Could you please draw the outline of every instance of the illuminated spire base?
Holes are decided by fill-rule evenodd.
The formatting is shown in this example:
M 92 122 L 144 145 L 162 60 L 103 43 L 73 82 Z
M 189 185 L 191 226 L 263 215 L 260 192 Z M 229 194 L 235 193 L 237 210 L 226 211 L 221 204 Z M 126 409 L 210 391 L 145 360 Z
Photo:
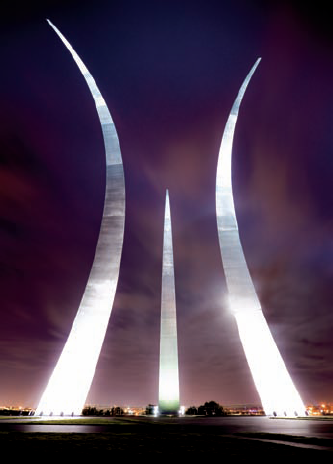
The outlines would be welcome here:
M 270 331 L 262 311 L 258 310 L 256 311 L 247 311 L 236 313 L 235 316 L 240 337 L 249 366 L 257 389 L 260 395 L 263 408 L 266 415 L 283 416 L 301 416 L 305 415 L 305 407 L 291 379 L 284 362 L 276 345 Z

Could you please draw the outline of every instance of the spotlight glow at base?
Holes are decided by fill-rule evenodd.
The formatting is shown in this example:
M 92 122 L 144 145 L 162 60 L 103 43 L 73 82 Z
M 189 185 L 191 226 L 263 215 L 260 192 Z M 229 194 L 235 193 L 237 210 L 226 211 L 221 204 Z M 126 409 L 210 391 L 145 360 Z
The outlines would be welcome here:
M 242 345 L 258 392 L 266 415 L 293 416 L 297 415 L 302 416 L 306 414 L 306 409 L 291 379 L 265 319 L 245 259 L 239 235 L 232 190 L 232 171 L 231 167 L 233 138 L 240 105 L 248 84 L 260 61 L 259 58 L 244 81 L 232 108 L 223 134 L 218 161 L 216 184 L 216 214 L 221 255 L 228 289 L 230 309 L 235 316 Z
M 236 313 L 235 316 L 240 337 L 249 366 L 257 389 L 260 395 L 264 411 L 267 415 L 290 416 L 304 415 L 305 408 L 299 394 L 294 386 L 281 356 L 270 331 L 262 311 L 259 310 L 255 311 L 247 311 Z
M 84 77 L 95 102 L 104 140 L 106 161 L 106 188 L 103 215 L 94 260 L 89 277 L 88 282 L 66 343 L 36 410 L 36 415 L 80 415 L 83 408 L 94 376 L 97 363 L 107 328 L 114 300 L 118 279 L 124 232 L 125 202 L 125 188 L 122 159 L 116 130 L 107 106 L 93 78 L 81 60 L 66 39 L 52 23 L 48 21 L 51 26 L 71 53 L 74 60 Z

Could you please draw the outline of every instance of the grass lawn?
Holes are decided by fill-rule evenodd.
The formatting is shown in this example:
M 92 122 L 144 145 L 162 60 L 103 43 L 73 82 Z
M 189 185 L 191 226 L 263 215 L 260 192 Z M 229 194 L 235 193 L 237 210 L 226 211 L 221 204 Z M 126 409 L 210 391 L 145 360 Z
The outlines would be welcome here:
M 60 423 L 99 424 L 108 425 L 107 430 L 103 429 L 103 433 L 64 433 L 24 432 L 4 431 L 0 432 L 0 445 L 1 455 L 10 457 L 19 456 L 52 457 L 81 456 L 144 456 L 155 455 L 201 457 L 205 455 L 224 457 L 230 457 L 255 458 L 260 461 L 271 457 L 278 458 L 290 457 L 301 458 L 315 457 L 319 453 L 330 458 L 332 454 L 333 445 L 330 440 L 320 439 L 308 439 L 304 437 L 293 437 L 289 435 L 253 433 L 232 435 L 222 435 L 218 426 L 197 426 L 175 423 L 171 421 L 161 421 L 157 423 L 143 419 L 132 420 L 127 418 L 108 419 L 104 418 L 85 418 L 83 419 L 54 420 L 45 422 L 53 424 Z M 290 446 L 285 443 L 290 441 L 306 444 L 314 444 L 324 446 L 332 446 L 331 451 L 320 450 L 302 447 Z M 265 441 L 267 439 L 274 439 L 281 443 Z

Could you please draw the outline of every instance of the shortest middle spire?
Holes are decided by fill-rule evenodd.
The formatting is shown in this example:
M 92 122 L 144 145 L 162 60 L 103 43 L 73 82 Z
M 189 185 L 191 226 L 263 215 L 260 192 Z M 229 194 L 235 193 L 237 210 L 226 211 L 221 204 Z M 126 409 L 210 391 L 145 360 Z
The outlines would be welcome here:
M 179 393 L 179 379 L 178 356 L 176 302 L 175 295 L 175 286 L 172 235 L 169 195 L 168 190 L 166 190 L 166 195 L 164 225 L 163 254 L 162 277 L 161 312 L 160 341 L 159 389 L 159 412 L 162 414 L 177 414 L 180 408 Z

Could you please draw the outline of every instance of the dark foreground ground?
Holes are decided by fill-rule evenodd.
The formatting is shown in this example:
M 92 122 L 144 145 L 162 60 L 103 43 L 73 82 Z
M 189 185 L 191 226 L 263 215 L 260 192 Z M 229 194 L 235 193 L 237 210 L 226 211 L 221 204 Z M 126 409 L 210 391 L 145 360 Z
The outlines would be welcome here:
M 160 421 L 148 421 L 144 418 L 121 418 L 104 423 L 103 432 L 93 433 L 66 433 L 26 432 L 11 430 L 6 430 L 5 426 L 0 428 L 0 452 L 2 456 L 21 457 L 35 456 L 36 458 L 43 457 L 67 457 L 71 455 L 80 456 L 146 456 L 156 455 L 173 457 L 180 456 L 197 457 L 211 456 L 249 458 L 255 458 L 260 462 L 269 458 L 293 457 L 297 458 L 312 457 L 332 458 L 333 444 L 333 439 L 255 432 L 242 432 L 229 434 L 212 420 L 209 424 L 197 422 L 193 425 L 187 421 L 180 421 L 174 422 L 167 419 Z M 93 419 L 88 423 L 94 423 Z

